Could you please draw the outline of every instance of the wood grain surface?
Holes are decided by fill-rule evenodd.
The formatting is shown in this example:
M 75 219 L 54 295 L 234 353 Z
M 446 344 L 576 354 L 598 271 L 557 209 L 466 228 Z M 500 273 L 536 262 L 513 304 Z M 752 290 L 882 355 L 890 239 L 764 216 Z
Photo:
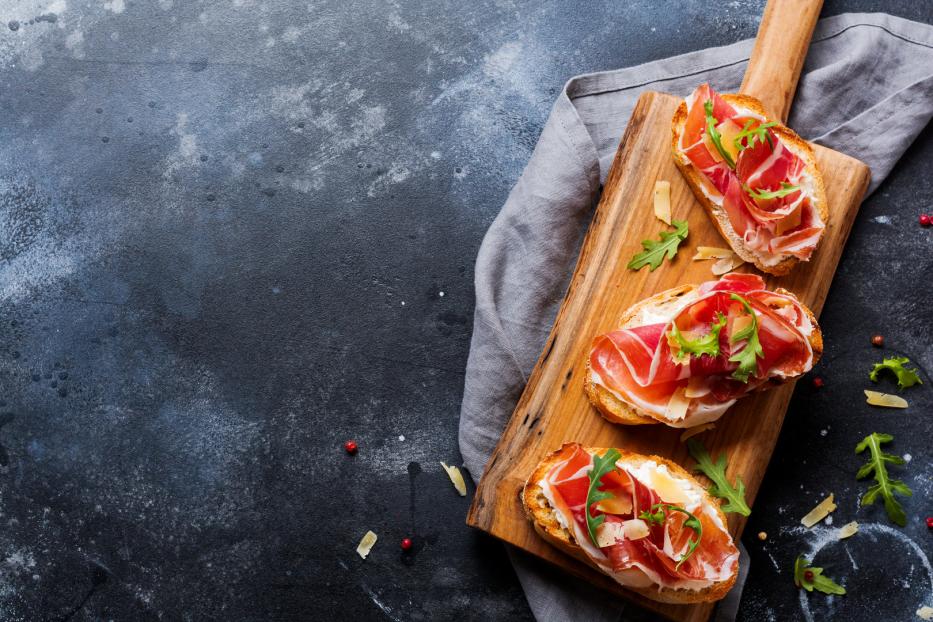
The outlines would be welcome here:
M 767 4 L 761 21 L 753 50 L 739 92 L 759 99 L 772 120 L 786 122 L 792 103 L 799 77 L 822 5 L 822 0 L 771 0 Z
M 518 495 L 528 475 L 544 456 L 566 442 L 575 441 L 590 446 L 617 447 L 669 457 L 689 469 L 693 463 L 679 438 L 682 431 L 661 425 L 617 426 L 605 421 L 589 403 L 583 391 L 585 363 L 594 336 L 617 328 L 617 319 L 626 308 L 650 295 L 679 285 L 712 280 L 711 261 L 690 261 L 698 245 L 727 247 L 675 167 L 669 150 L 671 119 L 680 99 L 650 91 L 640 98 L 623 137 L 579 257 L 570 285 L 548 340 L 500 442 L 487 465 L 466 522 L 672 620 L 698 622 L 707 620 L 714 605 L 662 605 L 628 592 L 607 577 L 552 548 L 537 536 L 524 514 Z M 870 175 L 864 163 L 820 146 L 814 146 L 829 198 L 830 219 L 823 240 L 809 263 L 800 264 L 785 278 L 764 275 L 769 287 L 787 287 L 817 314 L 822 307 Z M 716 428 L 699 436 L 715 457 L 721 452 L 728 454 L 730 479 L 740 475 L 747 486 L 747 500 L 753 503 L 778 436 L 794 386 L 790 384 L 740 400 L 717 424 Z M 688 220 L 690 233 L 673 262 L 666 262 L 654 272 L 628 270 L 625 265 L 640 249 L 640 240 L 654 238 L 666 227 L 653 216 L 652 194 L 656 180 L 670 180 L 673 218 Z M 746 519 L 729 514 L 729 529 L 738 540 Z M 754 271 L 747 265 L 739 270 Z

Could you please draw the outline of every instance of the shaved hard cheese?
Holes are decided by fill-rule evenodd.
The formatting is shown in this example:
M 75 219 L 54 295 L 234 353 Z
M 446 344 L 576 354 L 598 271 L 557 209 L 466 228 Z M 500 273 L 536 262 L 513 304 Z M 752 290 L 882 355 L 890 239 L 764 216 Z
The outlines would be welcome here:
M 702 140 L 704 145 L 712 158 L 715 162 L 720 163 L 724 161 L 724 159 L 710 136 L 709 132 L 704 132 Z
M 624 539 L 624 532 L 623 523 L 615 522 L 604 522 L 597 527 L 596 534 L 596 543 L 598 547 L 602 548 L 614 545 L 618 541 Z
M 665 180 L 660 180 L 655 182 L 654 191 L 654 198 L 653 200 L 655 216 L 667 225 L 671 225 L 672 219 L 671 214 L 670 189 L 670 182 Z
M 690 438 L 704 432 L 715 428 L 715 423 L 706 423 L 701 425 L 690 428 L 684 431 L 680 437 L 680 442 L 685 442 Z
M 867 402 L 869 405 L 892 408 L 908 408 L 908 402 L 899 396 L 868 390 L 863 390 L 867 398 Z
M 844 539 L 850 537 L 855 534 L 858 530 L 858 523 L 855 521 L 853 521 L 840 528 L 837 534 L 838 539 Z
M 611 514 L 624 515 L 632 512 L 633 504 L 630 496 L 624 496 L 618 495 L 602 500 L 596 505 L 596 509 L 607 514 Z
M 685 388 L 678 388 L 673 393 L 667 405 L 665 417 L 671 420 L 678 421 L 685 419 L 690 403 L 690 399 L 685 397 Z
M 676 479 L 664 465 L 658 465 L 653 469 L 644 473 L 632 473 L 657 494 L 662 502 L 686 506 L 694 501 L 689 491 L 689 484 L 681 480 Z
M 721 136 L 720 142 L 724 150 L 728 152 L 734 163 L 738 158 L 738 150 L 735 145 L 735 140 L 743 129 L 730 118 L 725 120 L 716 127 Z
M 781 236 L 786 232 L 796 228 L 800 225 L 801 221 L 802 206 L 798 204 L 798 207 L 785 217 L 776 223 L 775 228 L 775 236 Z
M 441 465 L 443 467 L 458 493 L 462 496 L 466 496 L 466 487 L 464 479 L 458 467 L 454 466 L 449 466 L 442 462 Z
M 691 399 L 705 396 L 710 393 L 709 384 L 705 378 L 701 376 L 691 376 L 684 391 L 684 396 Z
M 714 275 L 719 276 L 730 272 L 745 263 L 741 258 L 734 254 L 731 255 L 731 256 L 719 259 L 712 267 L 712 271 Z
M 650 534 L 650 529 L 644 520 L 636 518 L 622 522 L 625 538 L 631 540 L 637 540 L 645 537 Z
M 377 535 L 372 531 L 367 531 L 364 535 L 357 547 L 356 551 L 362 559 L 366 559 L 377 540 Z
M 770 307 L 775 309 L 789 306 L 793 304 L 789 298 L 780 296 L 769 296 L 764 302 Z
M 730 257 L 734 254 L 732 250 L 723 248 L 703 246 L 698 246 L 696 254 L 691 258 L 695 261 L 713 259 L 721 259 Z
M 834 501 L 834 495 L 831 493 L 828 497 L 821 502 L 815 507 L 805 516 L 801 520 L 801 522 L 805 527 L 810 528 L 828 516 L 830 512 L 834 511 L 837 507 Z
M 753 323 L 754 319 L 751 315 L 742 315 L 737 317 L 736 317 L 731 326 L 729 331 L 730 343 L 736 333 L 737 334 L 746 329 Z

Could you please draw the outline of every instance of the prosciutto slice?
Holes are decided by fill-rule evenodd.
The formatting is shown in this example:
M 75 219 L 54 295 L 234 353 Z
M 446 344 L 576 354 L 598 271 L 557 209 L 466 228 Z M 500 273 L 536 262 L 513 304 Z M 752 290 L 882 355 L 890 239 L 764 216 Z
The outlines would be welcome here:
M 809 338 L 815 328 L 809 316 L 794 296 L 767 290 L 761 276 L 731 273 L 718 280 L 704 283 L 687 295 L 665 320 L 616 330 L 597 337 L 593 343 L 589 360 L 594 381 L 621 399 L 661 422 L 676 427 L 689 427 L 719 418 L 737 399 L 763 386 L 772 378 L 781 379 L 800 375 L 812 368 L 814 357 Z M 744 382 L 732 376 L 740 364 L 728 360 L 747 345 L 746 339 L 732 343 L 730 336 L 748 322 L 748 312 L 740 301 L 733 299 L 733 293 L 748 302 L 755 316 L 761 352 L 755 372 Z M 720 316 L 727 319 L 719 334 L 719 355 L 706 354 L 675 357 L 671 349 L 672 332 L 674 324 L 682 335 L 703 336 L 709 334 Z M 672 413 L 669 407 L 676 393 L 689 401 L 685 414 Z
M 712 113 L 717 128 L 723 128 L 726 123 L 748 130 L 756 130 L 767 121 L 756 114 L 733 107 L 706 84 L 702 84 L 686 99 L 687 117 L 678 147 L 691 163 L 702 175 L 707 195 L 724 209 L 736 233 L 743 238 L 745 246 L 774 265 L 789 257 L 808 260 L 826 228 L 808 192 L 812 179 L 806 169 L 805 161 L 788 148 L 771 128 L 760 129 L 765 140 L 738 139 L 742 147 L 736 154 L 733 168 L 727 163 L 707 136 L 706 103 L 713 102 Z M 781 197 L 768 197 L 761 194 L 782 190 L 790 187 L 800 187 L 795 191 Z
M 565 445 L 561 461 L 556 464 L 545 477 L 542 487 L 548 491 L 548 498 L 567 528 L 571 529 L 583 549 L 593 561 L 627 584 L 646 577 L 659 586 L 674 588 L 702 589 L 735 573 L 738 560 L 738 551 L 715 511 L 704 505 L 703 496 L 691 483 L 672 475 L 665 466 L 648 460 L 635 467 L 621 461 L 600 479 L 600 490 L 610 492 L 612 498 L 631 499 L 630 510 L 623 513 L 606 513 L 595 504 L 589 509 L 593 517 L 604 515 L 604 525 L 634 520 L 657 503 L 669 503 L 681 507 L 699 518 L 703 529 L 698 547 L 681 565 L 677 565 L 695 534 L 693 529 L 683 525 L 688 516 L 680 512 L 668 511 L 662 524 L 651 524 L 647 535 L 640 538 L 617 537 L 615 541 L 605 546 L 597 546 L 589 539 L 585 515 L 589 476 L 594 458 L 581 445 Z M 652 476 L 663 477 L 668 488 L 675 487 L 676 497 L 654 490 Z

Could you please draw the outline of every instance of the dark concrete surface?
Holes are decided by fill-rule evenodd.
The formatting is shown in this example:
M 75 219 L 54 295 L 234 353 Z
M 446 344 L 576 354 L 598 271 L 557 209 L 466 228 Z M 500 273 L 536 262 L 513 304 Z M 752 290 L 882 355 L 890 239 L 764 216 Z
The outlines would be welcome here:
M 0 7 L 0 236 L 0 620 L 382 620 L 529 620 L 531 615 L 501 545 L 463 526 L 468 500 L 456 496 L 437 462 L 458 463 L 457 419 L 472 319 L 472 265 L 480 240 L 531 152 L 551 103 L 566 79 L 577 73 L 620 67 L 753 36 L 762 1 L 667 4 L 652 2 L 346 2 L 7 0 Z M 747 533 L 753 563 L 740 620 L 800 620 L 806 601 L 818 620 L 906 620 L 930 594 L 930 535 L 920 520 L 930 509 L 930 387 L 911 390 L 908 412 L 878 412 L 862 404 L 867 365 L 882 354 L 867 343 L 876 330 L 926 370 L 933 369 L 932 231 L 915 225 L 918 212 L 933 208 L 933 135 L 928 129 L 860 214 L 823 316 L 828 346 L 819 393 L 801 383 Z M 889 529 L 879 508 L 857 510 L 855 442 L 874 429 L 895 434 L 893 451 L 914 456 L 899 474 L 914 487 L 907 530 Z M 842 546 L 791 527 L 830 490 L 842 501 L 833 519 L 879 524 Z M 799 597 L 788 573 L 796 553 L 818 551 L 817 560 L 850 588 L 845 598 Z M 880 9 L 920 21 L 933 21 L 929 2 L 828 1 L 824 14 Z M 365 563 L 353 550 L 367 528 L 381 538 Z M 414 535 L 415 552 L 403 556 L 397 542 Z M 361 445 L 355 458 L 340 449 L 349 437 Z M 753 536 L 762 528 L 772 536 L 764 545 Z

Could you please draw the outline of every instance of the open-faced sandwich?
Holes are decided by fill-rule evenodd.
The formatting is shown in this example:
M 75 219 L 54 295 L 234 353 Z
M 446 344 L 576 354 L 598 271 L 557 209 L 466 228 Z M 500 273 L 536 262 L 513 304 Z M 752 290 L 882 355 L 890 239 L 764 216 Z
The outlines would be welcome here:
M 668 603 L 692 603 L 718 600 L 725 596 L 736 580 L 739 553 L 727 529 L 726 519 L 718 504 L 690 474 L 677 464 L 657 456 L 646 456 L 614 449 L 586 448 L 570 442 L 545 458 L 528 478 L 523 491 L 524 508 L 536 531 L 554 546 L 594 567 L 624 586 L 656 601 Z
M 811 147 L 795 133 L 784 125 L 768 120 L 761 104 L 757 99 L 744 95 L 717 94 L 706 84 L 702 84 L 681 104 L 673 117 L 672 144 L 674 159 L 696 196 L 736 254 L 765 272 L 777 275 L 787 274 L 798 261 L 808 261 L 820 240 L 828 218 L 825 189 Z
M 731 273 L 716 281 L 678 287 L 653 296 L 625 310 L 618 324 L 621 328 L 595 338 L 588 361 L 585 388 L 589 399 L 609 421 L 624 424 L 662 423 L 674 427 L 692 427 L 720 418 L 737 400 L 751 392 L 791 380 L 810 370 L 822 353 L 822 335 L 813 313 L 785 289 L 767 290 L 761 276 Z

